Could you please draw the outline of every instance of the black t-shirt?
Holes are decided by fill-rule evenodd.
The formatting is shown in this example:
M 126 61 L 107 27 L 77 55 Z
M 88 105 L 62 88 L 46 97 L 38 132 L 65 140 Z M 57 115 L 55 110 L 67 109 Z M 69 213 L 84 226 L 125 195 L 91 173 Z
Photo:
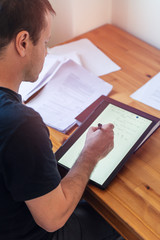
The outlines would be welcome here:
M 57 187 L 60 182 L 60 175 L 57 169 L 57 165 L 53 151 L 51 142 L 49 138 L 49 132 L 38 113 L 22 104 L 20 95 L 6 88 L 0 88 L 0 240 L 43 240 L 50 239 L 50 233 L 48 233 L 37 225 L 31 215 L 24 201 L 32 199 L 43 195 L 51 191 Z

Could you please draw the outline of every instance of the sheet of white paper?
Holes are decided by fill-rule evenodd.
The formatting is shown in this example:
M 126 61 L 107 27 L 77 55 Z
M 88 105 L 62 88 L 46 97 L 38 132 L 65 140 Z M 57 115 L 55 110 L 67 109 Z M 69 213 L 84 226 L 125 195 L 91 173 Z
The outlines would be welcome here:
M 59 60 L 61 62 L 65 62 L 67 60 L 72 60 L 77 63 L 77 64 L 82 65 L 80 58 L 80 56 L 74 51 L 67 54 L 59 55 L 51 54 L 55 56 L 57 60 Z M 50 51 L 50 50 L 51 49 L 47 50 Z
M 96 76 L 93 73 L 89 72 L 84 68 L 71 60 L 69 60 L 62 65 L 57 72 L 53 77 L 41 91 L 38 95 L 31 100 L 27 105 L 32 108 L 39 112 L 42 117 L 44 121 L 47 125 L 57 129 L 60 131 L 65 132 L 69 126 L 75 123 L 75 117 L 79 114 L 95 100 L 102 95 L 108 95 L 111 90 L 112 90 L 112 86 Z
M 77 63 L 81 65 L 80 59 L 78 55 L 74 52 L 73 52 L 69 54 L 71 55 L 65 56 L 58 56 L 51 54 L 47 54 L 46 58 L 45 59 L 43 68 L 36 82 L 22 82 L 19 89 L 19 94 L 23 95 L 22 96 L 22 100 L 25 101 L 29 99 L 32 95 L 40 89 L 46 84 L 48 83 L 53 76 L 58 70 L 63 63 L 69 59 L 67 58 L 71 59 Z
M 131 95 L 132 98 L 141 102 L 156 109 L 160 110 L 160 72 L 156 75 L 140 88 L 135 92 Z
M 93 44 L 90 40 L 86 39 L 82 39 L 77 41 L 51 48 L 49 51 L 50 53 L 61 56 L 65 55 L 66 56 L 70 54 L 72 52 L 76 52 L 80 58 L 82 65 L 88 70 L 94 73 L 98 76 L 104 75 L 121 69 L 117 64 L 116 64 L 108 57 Z

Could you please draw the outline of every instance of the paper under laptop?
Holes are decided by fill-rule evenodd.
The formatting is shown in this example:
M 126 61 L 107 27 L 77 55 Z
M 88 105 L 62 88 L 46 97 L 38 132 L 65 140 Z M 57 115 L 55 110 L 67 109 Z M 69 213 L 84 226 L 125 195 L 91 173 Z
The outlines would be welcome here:
M 56 73 L 52 78 L 38 94 L 31 100 L 27 104 L 27 106 L 31 107 L 40 113 L 44 121 L 47 125 L 56 129 L 63 132 L 67 131 L 69 127 L 76 123 L 75 117 L 78 115 L 93 102 L 102 95 L 108 95 L 112 89 L 112 85 L 99 78 L 94 74 L 88 71 L 84 68 L 78 64 L 71 60 L 68 60 L 60 67 Z

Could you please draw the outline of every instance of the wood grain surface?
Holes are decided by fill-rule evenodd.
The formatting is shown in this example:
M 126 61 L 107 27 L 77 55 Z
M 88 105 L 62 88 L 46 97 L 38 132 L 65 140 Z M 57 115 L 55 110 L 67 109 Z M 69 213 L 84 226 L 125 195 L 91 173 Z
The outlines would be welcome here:
M 86 200 L 111 224 L 119 231 L 125 239 L 132 240 L 160 240 L 160 129 L 158 129 L 132 157 L 128 161 L 106 190 L 101 190 L 93 186 L 88 185 L 84 195 Z M 117 64 L 121 67 L 121 70 L 101 77 L 104 81 L 106 81 L 113 85 L 113 89 L 109 96 L 110 97 L 160 118 L 160 111 L 154 109 L 130 98 L 130 95 L 148 81 L 152 77 L 160 71 L 160 50 L 153 47 L 118 28 L 112 25 L 105 25 L 73 39 L 72 41 L 84 38 L 88 38 L 101 50 Z M 72 133 L 75 129 L 66 134 L 60 133 L 53 129 L 49 128 L 53 145 L 53 150 L 56 151 L 61 145 Z

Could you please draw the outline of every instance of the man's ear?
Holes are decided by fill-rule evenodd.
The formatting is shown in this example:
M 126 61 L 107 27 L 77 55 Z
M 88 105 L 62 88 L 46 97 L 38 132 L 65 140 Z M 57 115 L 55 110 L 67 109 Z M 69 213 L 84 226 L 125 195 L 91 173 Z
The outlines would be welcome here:
M 21 57 L 24 57 L 26 54 L 28 47 L 30 43 L 31 42 L 29 33 L 26 31 L 22 31 L 18 33 L 16 37 L 15 46 L 18 53 Z

